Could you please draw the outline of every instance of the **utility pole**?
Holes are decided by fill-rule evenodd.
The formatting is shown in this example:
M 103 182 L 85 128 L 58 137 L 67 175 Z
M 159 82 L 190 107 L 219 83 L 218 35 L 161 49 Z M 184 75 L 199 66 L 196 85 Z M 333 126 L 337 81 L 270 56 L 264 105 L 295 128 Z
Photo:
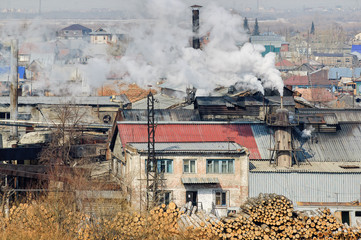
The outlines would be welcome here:
M 159 174 L 157 164 L 157 160 L 155 154 L 155 126 L 154 105 L 154 101 L 155 103 L 154 97 L 151 91 L 150 91 L 147 97 L 147 112 L 148 120 L 147 124 L 148 128 L 148 155 L 146 167 L 147 192 L 147 208 L 148 210 L 159 204 Z
M 11 61 L 10 72 L 11 77 L 10 88 L 10 116 L 11 120 L 15 121 L 17 120 L 18 110 L 18 40 L 11 40 L 11 56 L 10 63 Z M 12 139 L 17 139 L 18 135 L 18 128 L 17 126 L 13 126 L 10 130 L 10 135 Z

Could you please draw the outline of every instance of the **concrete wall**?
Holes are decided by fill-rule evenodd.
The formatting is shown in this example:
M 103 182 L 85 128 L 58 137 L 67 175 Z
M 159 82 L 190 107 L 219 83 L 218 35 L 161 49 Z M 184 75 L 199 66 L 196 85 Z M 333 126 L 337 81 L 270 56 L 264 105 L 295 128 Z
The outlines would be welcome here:
M 225 207 L 216 207 L 225 213 L 228 207 L 238 207 L 248 198 L 248 176 L 249 160 L 247 154 L 243 153 L 237 156 L 215 155 L 205 153 L 204 156 L 194 156 L 190 155 L 176 156 L 162 156 L 163 159 L 173 159 L 173 173 L 164 173 L 165 183 L 165 187 L 163 190 L 172 192 L 171 200 L 175 202 L 179 206 L 186 204 L 186 191 L 197 191 L 198 195 L 197 202 L 207 211 L 212 210 L 212 203 L 215 203 L 215 190 L 227 191 L 227 206 Z M 145 208 L 146 198 L 146 185 L 145 162 L 146 156 L 140 156 L 139 153 L 127 151 L 125 155 L 126 161 L 124 179 L 131 184 L 131 193 L 132 205 L 137 208 Z M 234 159 L 234 174 L 206 174 L 206 161 L 209 159 Z M 181 180 L 183 177 L 190 178 L 219 178 L 219 184 L 183 184 Z M 196 173 L 183 173 L 183 159 L 196 159 Z
M 250 197 L 256 197 L 261 193 L 274 193 L 283 195 L 292 200 L 295 205 L 298 202 L 350 202 L 360 199 L 360 195 L 361 173 L 318 173 L 296 172 L 251 172 L 249 176 L 249 181 Z

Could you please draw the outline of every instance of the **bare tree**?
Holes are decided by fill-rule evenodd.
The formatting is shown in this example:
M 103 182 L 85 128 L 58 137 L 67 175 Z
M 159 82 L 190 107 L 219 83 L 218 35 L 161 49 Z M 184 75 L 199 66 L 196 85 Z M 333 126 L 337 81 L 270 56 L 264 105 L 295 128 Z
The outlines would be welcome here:
M 59 165 L 63 165 L 70 166 L 73 164 L 73 160 L 70 154 L 71 146 L 79 143 L 82 133 L 82 127 L 83 119 L 86 113 L 86 112 L 81 110 L 79 106 L 74 105 L 70 104 L 63 104 L 65 105 L 60 105 L 54 108 L 53 112 L 54 118 L 53 123 L 53 129 L 51 141 L 48 146 L 45 147 L 40 157 L 40 161 L 42 164 Z

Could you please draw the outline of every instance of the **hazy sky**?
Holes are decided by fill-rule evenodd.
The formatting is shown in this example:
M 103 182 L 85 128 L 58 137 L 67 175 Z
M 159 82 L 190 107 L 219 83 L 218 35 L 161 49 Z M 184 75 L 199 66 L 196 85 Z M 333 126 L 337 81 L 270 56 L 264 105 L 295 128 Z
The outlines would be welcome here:
M 141 7 L 143 2 L 148 0 L 0 0 L 0 8 L 24 8 L 37 10 L 39 7 L 39 2 L 42 1 L 42 11 L 65 10 L 77 10 L 75 11 L 88 10 L 94 8 L 107 8 L 119 10 L 124 9 L 128 10 L 137 7 Z M 341 5 L 344 7 L 361 7 L 361 0 L 346 0 L 342 1 L 336 0 L 305 0 L 301 1 L 297 0 L 258 0 L 260 7 L 268 8 L 272 7 L 281 9 L 290 8 L 317 7 L 329 7 L 333 8 L 337 5 Z M 241 10 L 244 8 L 249 7 L 255 9 L 257 5 L 257 0 L 214 0 L 227 7 L 228 8 L 233 8 Z M 211 0 L 182 0 L 190 5 L 197 4 L 204 5 Z

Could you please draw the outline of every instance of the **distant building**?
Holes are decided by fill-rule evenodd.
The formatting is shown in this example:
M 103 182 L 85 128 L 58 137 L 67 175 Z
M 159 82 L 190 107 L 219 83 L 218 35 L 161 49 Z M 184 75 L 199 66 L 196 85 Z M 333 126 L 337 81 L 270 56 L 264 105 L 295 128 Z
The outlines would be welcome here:
M 58 31 L 58 37 L 62 39 L 84 39 L 88 37 L 89 37 L 89 33 L 93 31 L 92 30 L 79 24 L 75 24 L 71 25 Z
M 272 33 L 264 33 L 264 34 L 257 36 L 251 36 L 250 41 L 250 43 L 263 45 L 265 47 L 265 51 L 262 54 L 263 56 L 270 52 L 278 53 L 283 52 L 288 52 L 289 50 L 289 43 L 285 41 L 285 37 Z
M 287 78 L 284 81 L 285 86 L 291 86 L 293 90 L 298 87 L 299 88 L 306 88 L 317 87 L 330 88 L 333 86 L 337 85 L 337 81 L 333 81 L 328 79 L 328 70 L 324 69 L 323 69 L 312 72 L 307 75 L 294 75 Z
M 90 40 L 92 44 L 106 44 L 111 41 L 112 34 L 108 32 L 108 31 L 103 28 L 98 28 L 98 29 L 90 33 Z
M 326 66 L 330 66 L 335 67 L 333 66 L 340 67 L 350 67 L 354 66 L 359 63 L 358 62 L 357 56 L 351 54 L 343 53 L 321 53 L 315 52 L 311 55 L 314 59 L 314 60 L 319 62 Z
M 337 67 L 335 68 L 330 68 L 328 74 L 328 78 L 331 80 L 339 80 L 346 79 L 350 80 L 353 78 L 359 78 L 361 75 L 361 68 L 349 68 L 343 67 L 337 68 Z

